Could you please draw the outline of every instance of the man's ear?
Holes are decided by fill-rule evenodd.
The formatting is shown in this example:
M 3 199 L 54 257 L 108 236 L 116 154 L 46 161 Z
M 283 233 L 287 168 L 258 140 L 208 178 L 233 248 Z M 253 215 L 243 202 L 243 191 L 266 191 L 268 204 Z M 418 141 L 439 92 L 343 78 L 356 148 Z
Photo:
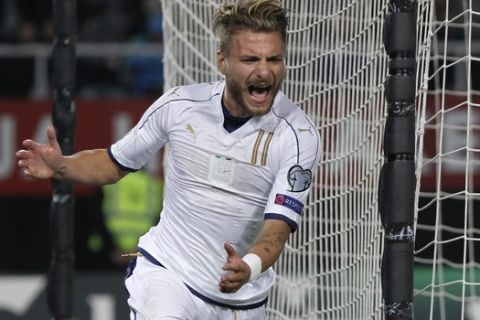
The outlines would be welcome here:
M 223 74 L 225 74 L 225 70 L 226 68 L 225 63 L 226 63 L 225 59 L 225 55 L 219 50 L 217 50 L 217 67 L 219 71 Z

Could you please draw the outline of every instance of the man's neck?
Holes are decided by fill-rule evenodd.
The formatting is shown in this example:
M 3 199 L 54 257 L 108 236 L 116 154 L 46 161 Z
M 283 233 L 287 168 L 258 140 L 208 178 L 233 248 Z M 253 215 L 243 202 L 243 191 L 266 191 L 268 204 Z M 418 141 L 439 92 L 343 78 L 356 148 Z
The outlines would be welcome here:
M 236 130 L 245 124 L 251 117 L 252 116 L 244 117 L 237 117 L 233 116 L 227 108 L 223 100 L 224 99 L 221 99 L 222 109 L 224 117 L 224 121 L 223 125 L 226 130 L 230 133 Z

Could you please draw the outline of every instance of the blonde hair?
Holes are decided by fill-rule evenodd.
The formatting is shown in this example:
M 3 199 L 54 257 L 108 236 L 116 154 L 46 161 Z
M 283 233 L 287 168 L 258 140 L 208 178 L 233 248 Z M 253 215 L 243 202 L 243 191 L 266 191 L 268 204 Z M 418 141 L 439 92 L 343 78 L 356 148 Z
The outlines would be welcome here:
M 288 21 L 287 10 L 281 7 L 280 1 L 276 0 L 236 0 L 234 4 L 229 4 L 223 3 L 218 9 L 214 16 L 213 29 L 215 33 L 220 40 L 220 51 L 225 54 L 228 53 L 228 48 L 232 35 L 241 30 L 247 29 L 256 32 L 280 32 L 284 41 L 286 40 Z

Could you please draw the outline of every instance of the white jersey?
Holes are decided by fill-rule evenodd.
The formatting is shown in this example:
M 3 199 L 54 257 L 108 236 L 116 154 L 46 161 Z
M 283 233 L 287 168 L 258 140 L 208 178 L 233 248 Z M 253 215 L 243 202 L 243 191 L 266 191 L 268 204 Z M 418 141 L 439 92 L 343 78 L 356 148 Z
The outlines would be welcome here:
M 312 172 L 320 160 L 320 141 L 318 132 L 305 113 L 279 92 L 269 113 L 263 116 L 253 117 L 241 127 L 230 133 L 223 127 L 224 119 L 221 100 L 225 82 L 215 82 L 179 87 L 170 90 L 150 106 L 136 126 L 124 137 L 109 149 L 111 158 L 124 169 L 135 170 L 141 168 L 154 153 L 165 144 L 169 143 L 166 176 L 166 187 L 160 223 L 139 239 L 139 246 L 167 268 L 173 270 L 194 294 L 207 301 L 225 306 L 246 307 L 264 302 L 276 276 L 271 268 L 264 272 L 255 280 L 246 284 L 235 293 L 223 293 L 218 289 L 227 255 L 223 243 L 228 240 L 241 256 L 245 255 L 259 232 L 264 219 L 279 219 L 288 223 L 294 232 L 301 217 L 312 179 Z

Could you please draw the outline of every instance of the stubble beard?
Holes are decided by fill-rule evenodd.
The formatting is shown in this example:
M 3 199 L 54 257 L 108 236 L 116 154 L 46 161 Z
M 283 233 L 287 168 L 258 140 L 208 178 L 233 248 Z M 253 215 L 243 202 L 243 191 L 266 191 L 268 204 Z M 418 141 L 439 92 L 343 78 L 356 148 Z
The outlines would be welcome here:
M 235 83 L 233 83 L 230 81 L 226 80 L 226 84 L 227 96 L 233 100 L 238 108 L 245 114 L 241 117 L 256 116 L 261 116 L 269 113 L 273 105 L 274 100 L 279 91 L 279 87 L 272 88 L 273 91 L 269 93 L 268 102 L 267 100 L 268 106 L 260 108 L 249 105 L 246 97 L 250 94 L 248 89 L 242 90 L 242 88 Z

